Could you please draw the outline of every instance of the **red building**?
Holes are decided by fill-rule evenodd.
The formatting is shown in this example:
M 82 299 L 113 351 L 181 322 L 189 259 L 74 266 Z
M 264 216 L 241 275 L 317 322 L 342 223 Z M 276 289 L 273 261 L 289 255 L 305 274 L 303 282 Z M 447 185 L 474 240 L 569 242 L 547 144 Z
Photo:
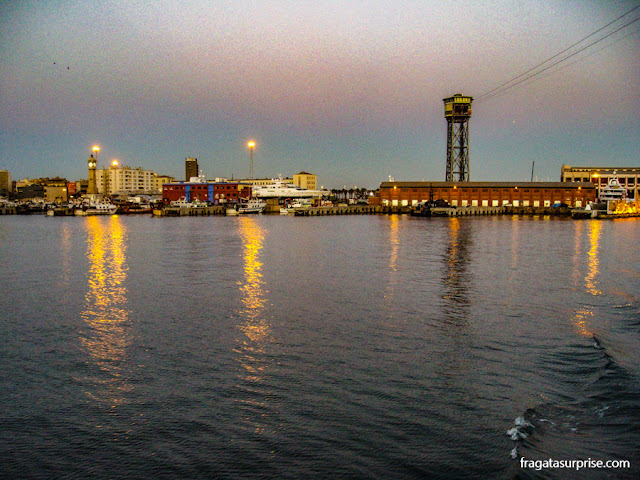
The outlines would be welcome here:
M 229 203 L 237 203 L 242 198 L 251 198 L 251 185 L 246 183 L 236 182 L 175 182 L 163 184 L 163 193 L 162 197 L 164 202 L 169 202 L 179 200 L 182 198 L 189 202 L 197 200 L 214 204 Z
M 564 203 L 571 207 L 583 207 L 596 200 L 596 188 L 591 182 L 573 182 L 569 183 L 557 182 L 383 182 L 380 186 L 379 200 L 381 206 L 410 206 L 421 202 L 441 199 L 456 207 L 475 206 L 496 206 L 511 205 L 515 207 L 548 207 L 554 204 Z

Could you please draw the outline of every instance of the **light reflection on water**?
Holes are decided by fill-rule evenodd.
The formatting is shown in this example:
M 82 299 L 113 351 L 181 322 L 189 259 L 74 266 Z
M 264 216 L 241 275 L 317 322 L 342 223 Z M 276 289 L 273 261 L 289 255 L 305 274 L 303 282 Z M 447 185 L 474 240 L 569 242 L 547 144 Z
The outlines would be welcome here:
M 265 232 L 260 227 L 254 218 L 244 216 L 239 219 L 240 234 L 243 244 L 244 279 L 240 284 L 240 290 L 242 294 L 242 303 L 245 307 L 242 311 L 244 322 L 241 328 L 251 342 L 258 343 L 265 339 L 269 333 L 269 325 L 261 314 L 266 302 L 263 276 L 261 270 L 260 252 L 263 247 L 264 236 Z
M 596 221 L 592 221 L 589 225 L 590 228 L 589 233 L 590 249 L 588 253 L 589 258 L 587 275 L 585 279 L 585 284 L 588 291 L 593 295 L 599 295 L 603 293 L 598 288 L 597 276 L 599 272 L 599 252 L 598 254 L 600 236 L 602 224 Z
M 468 222 L 461 225 L 461 221 L 456 217 L 449 218 L 448 229 L 449 240 L 446 244 L 446 251 L 443 257 L 444 268 L 443 273 L 444 298 L 443 310 L 447 321 L 458 323 L 465 322 L 469 312 L 469 306 L 468 291 L 470 280 L 467 270 L 469 259 L 468 247 L 471 241 Z
M 13 464 L 2 461 L 0 477 L 17 478 L 31 467 L 33 476 L 91 478 L 309 478 L 515 478 L 522 472 L 510 453 L 515 445 L 506 434 L 518 416 L 555 419 L 556 423 L 537 424 L 519 445 L 518 454 L 566 458 L 630 458 L 626 445 L 638 445 L 637 381 L 640 267 L 634 240 L 639 223 L 542 220 L 535 218 L 412 218 L 404 216 L 293 218 L 265 217 L 148 219 L 124 217 L 42 220 L 42 234 L 32 235 L 39 219 L 20 219 L 23 228 L 0 242 L 0 255 L 9 266 L 4 273 L 0 354 L 8 373 L 1 380 L 6 392 L 0 441 Z M 34 270 L 46 256 L 54 267 L 36 270 L 39 289 L 27 299 L 21 284 L 37 279 Z M 582 420 L 578 434 L 561 427 L 569 415 Z M 66 307 L 70 318 L 61 318 L 56 307 Z M 590 448 L 593 438 L 609 449 Z M 21 248 L 30 233 L 31 248 Z M 53 245 L 51 230 L 62 240 Z
M 68 223 L 64 223 L 61 228 L 60 238 L 61 262 L 59 286 L 61 288 L 66 288 L 69 286 L 71 279 L 71 269 L 73 264 L 71 252 L 72 250 L 71 229 Z
M 103 217 L 86 217 L 87 238 L 86 255 L 89 261 L 88 284 L 84 308 L 80 315 L 89 328 L 86 334 L 80 337 L 81 344 L 90 356 L 92 362 L 101 372 L 95 377 L 100 388 L 87 390 L 87 394 L 97 400 L 113 405 L 121 403 L 125 400 L 125 394 L 129 388 L 121 378 L 121 364 L 126 358 L 126 350 L 130 342 L 127 333 L 129 314 L 127 307 L 127 289 L 125 285 L 128 267 L 126 260 L 127 239 L 126 230 L 119 216 Z
M 586 266 L 587 272 L 583 281 L 586 292 L 593 296 L 603 295 L 598 287 L 599 263 L 599 246 L 602 223 L 599 221 L 591 221 L 588 225 L 588 233 L 589 249 L 587 253 L 588 260 Z M 593 337 L 594 333 L 590 325 L 594 315 L 594 309 L 592 305 L 583 305 L 577 309 L 571 320 L 577 332 L 584 336 Z M 574 258 L 583 255 L 580 245 L 580 239 L 582 236 L 582 226 L 575 229 L 576 247 Z
M 239 283 L 242 307 L 239 311 L 239 328 L 244 336 L 238 340 L 239 344 L 233 350 L 237 355 L 242 370 L 238 377 L 239 383 L 235 386 L 239 393 L 234 397 L 243 413 L 243 427 L 259 436 L 265 434 L 268 428 L 268 420 L 266 412 L 268 407 L 269 389 L 263 385 L 265 376 L 268 371 L 269 363 L 265 346 L 270 338 L 271 328 L 264 313 L 267 293 L 262 268 L 261 254 L 266 232 L 251 215 L 237 218 L 240 237 L 242 241 L 243 252 L 242 257 L 244 278 Z

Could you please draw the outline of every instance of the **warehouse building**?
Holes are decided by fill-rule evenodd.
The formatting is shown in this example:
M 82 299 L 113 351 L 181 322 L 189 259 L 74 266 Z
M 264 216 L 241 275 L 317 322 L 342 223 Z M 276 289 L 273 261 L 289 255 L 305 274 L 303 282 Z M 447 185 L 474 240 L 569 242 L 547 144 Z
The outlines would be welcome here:
M 590 182 L 573 182 L 569 183 L 557 182 L 423 182 L 397 182 L 383 182 L 380 186 L 379 200 L 381 206 L 413 206 L 420 202 L 442 200 L 455 207 L 477 206 L 494 207 L 508 205 L 516 207 L 546 207 L 562 203 L 572 207 L 585 207 L 588 203 L 596 200 L 596 189 L 594 184 Z

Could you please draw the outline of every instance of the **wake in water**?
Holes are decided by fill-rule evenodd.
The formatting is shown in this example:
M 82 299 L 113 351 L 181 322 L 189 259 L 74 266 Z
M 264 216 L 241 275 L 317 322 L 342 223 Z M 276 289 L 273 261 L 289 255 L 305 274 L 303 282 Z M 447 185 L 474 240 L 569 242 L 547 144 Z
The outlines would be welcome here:
M 561 396 L 563 401 L 544 403 L 529 409 L 515 419 L 513 427 L 505 432 L 514 443 L 510 453 L 511 458 L 519 462 L 521 458 L 536 461 L 553 460 L 626 460 L 631 462 L 631 468 L 614 470 L 595 469 L 578 471 L 556 470 L 541 472 L 521 470 L 514 478 L 637 478 L 640 473 L 640 453 L 637 448 L 640 443 L 640 407 L 638 403 L 640 392 L 636 379 L 617 364 L 602 345 L 598 337 L 594 335 L 589 345 L 568 347 L 551 355 L 552 370 L 576 391 L 573 399 L 564 392 Z M 573 361 L 567 361 L 570 355 Z

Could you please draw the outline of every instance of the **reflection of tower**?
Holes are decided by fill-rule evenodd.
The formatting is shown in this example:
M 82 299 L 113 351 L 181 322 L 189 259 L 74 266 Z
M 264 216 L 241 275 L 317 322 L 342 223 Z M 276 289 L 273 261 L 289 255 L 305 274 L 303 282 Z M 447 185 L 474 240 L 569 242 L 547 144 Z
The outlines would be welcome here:
M 468 248 L 471 243 L 469 222 L 462 222 L 456 217 L 452 217 L 449 221 L 449 241 L 443 258 L 444 270 L 443 282 L 444 292 L 443 299 L 448 300 L 443 306 L 444 313 L 448 320 L 458 322 L 463 320 L 469 315 L 470 302 L 469 297 L 470 275 L 467 269 L 469 258 Z
M 186 158 L 185 163 L 185 181 L 189 181 L 191 177 L 197 177 L 199 171 L 197 158 Z
M 469 175 L 469 156 L 468 145 L 469 141 L 468 122 L 472 112 L 471 106 L 473 98 L 469 96 L 464 96 L 458 93 L 451 97 L 443 99 L 445 108 L 445 118 L 447 121 L 447 148 L 446 181 L 451 182 L 455 181 L 466 182 L 470 180 Z
M 92 154 L 88 160 L 88 180 L 87 195 L 97 195 L 96 169 L 97 161 Z

